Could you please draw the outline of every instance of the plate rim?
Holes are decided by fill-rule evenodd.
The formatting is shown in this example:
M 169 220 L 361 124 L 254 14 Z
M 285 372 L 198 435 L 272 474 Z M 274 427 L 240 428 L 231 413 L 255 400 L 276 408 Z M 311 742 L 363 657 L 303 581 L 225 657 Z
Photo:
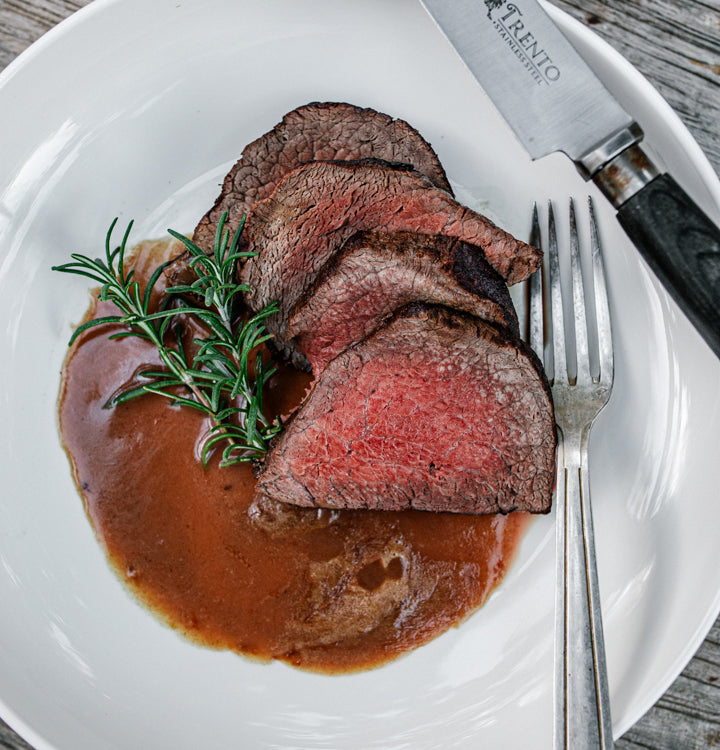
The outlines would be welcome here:
M 653 85 L 619 52 L 595 32 L 564 11 L 541 0 L 544 7 L 562 29 L 568 28 L 586 44 L 595 49 L 615 67 L 621 68 L 631 80 L 631 87 L 640 87 L 649 99 L 653 99 L 656 107 L 663 110 L 665 119 L 671 121 L 673 133 L 680 140 L 682 147 L 692 154 L 694 168 L 716 206 L 720 211 L 720 180 L 709 160 L 686 125 Z M 93 0 L 50 29 L 7 65 L 0 75 L 0 95 L 5 84 L 59 39 L 64 37 L 97 13 L 102 13 L 123 0 Z M 633 719 L 614 727 L 614 734 L 619 737 L 638 721 L 647 710 L 654 705 L 676 679 L 696 653 L 720 613 L 720 591 L 718 591 L 704 620 L 695 628 L 695 637 L 680 650 L 667 671 L 669 677 L 644 701 L 638 701 L 644 706 Z M 40 750 L 57 750 L 56 746 L 23 721 L 0 694 L 0 715 L 6 723 Z

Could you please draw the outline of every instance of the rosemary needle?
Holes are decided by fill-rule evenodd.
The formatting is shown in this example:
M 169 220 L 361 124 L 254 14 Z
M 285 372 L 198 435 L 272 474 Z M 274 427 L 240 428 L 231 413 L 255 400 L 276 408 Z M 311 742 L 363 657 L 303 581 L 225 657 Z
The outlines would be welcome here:
M 186 246 L 196 278 L 192 283 L 167 288 L 166 302 L 153 312 L 150 305 L 152 291 L 168 263 L 157 266 L 142 292 L 132 270 L 125 270 L 125 253 L 133 221 L 129 223 L 119 246 L 111 250 L 111 239 L 117 220 L 113 221 L 106 235 L 104 259 L 72 254 L 72 262 L 57 266 L 53 270 L 84 276 L 100 284 L 98 299 L 113 302 L 119 314 L 93 319 L 79 326 L 70 339 L 70 345 L 85 331 L 93 327 L 112 324 L 126 327 L 110 339 L 132 336 L 150 341 L 156 347 L 164 369 L 145 369 L 137 375 L 145 382 L 125 388 L 111 398 L 105 406 L 112 407 L 148 392 L 168 398 L 174 403 L 199 410 L 211 417 L 213 425 L 203 444 L 202 459 L 205 465 L 214 449 L 222 447 L 220 465 L 225 466 L 250 460 L 266 453 L 270 440 L 283 428 L 280 419 L 268 420 L 263 411 L 263 388 L 276 369 L 272 363 L 265 363 L 258 347 L 270 338 L 264 324 L 266 318 L 278 310 L 275 302 L 244 322 L 234 315 L 237 299 L 248 287 L 235 281 L 238 261 L 251 254 L 238 250 L 244 219 L 231 238 L 225 227 L 228 214 L 223 214 L 217 229 L 213 253 L 208 255 L 192 241 L 172 230 L 167 231 Z M 192 352 L 183 343 L 181 316 L 199 321 L 206 334 L 194 338 Z

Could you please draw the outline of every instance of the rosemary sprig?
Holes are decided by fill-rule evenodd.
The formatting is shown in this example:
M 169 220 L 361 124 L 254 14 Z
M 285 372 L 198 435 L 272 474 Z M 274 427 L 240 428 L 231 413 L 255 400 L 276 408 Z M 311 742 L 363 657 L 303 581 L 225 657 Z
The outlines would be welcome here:
M 282 428 L 281 419 L 267 420 L 263 410 L 263 388 L 277 368 L 264 362 L 258 347 L 270 338 L 264 326 L 264 320 L 278 309 L 274 303 L 247 321 L 238 321 L 233 311 L 239 294 L 248 290 L 248 286 L 235 283 L 237 262 L 250 254 L 238 250 L 244 219 L 231 241 L 224 213 L 218 225 L 213 255 L 207 255 L 192 241 L 172 230 L 167 231 L 186 246 L 197 278 L 192 284 L 169 287 L 165 304 L 153 312 L 150 308 L 151 293 L 168 262 L 156 268 L 142 292 L 132 270 L 125 271 L 125 252 L 133 221 L 129 223 L 119 246 L 111 250 L 111 239 L 117 219 L 111 225 L 105 239 L 105 259 L 93 259 L 81 254 L 71 254 L 73 262 L 54 267 L 58 271 L 84 276 L 100 284 L 99 299 L 114 303 L 121 313 L 89 320 L 77 328 L 70 339 L 70 345 L 84 332 L 93 327 L 110 324 L 127 326 L 125 330 L 111 335 L 111 340 L 134 335 L 155 345 L 165 370 L 142 370 L 137 376 L 148 382 L 123 389 L 107 402 L 106 407 L 112 407 L 143 394 L 152 393 L 168 398 L 175 404 L 197 409 L 211 417 L 213 426 L 203 445 L 202 460 L 206 465 L 214 448 L 224 443 L 219 464 L 225 466 L 250 460 L 266 452 L 270 441 Z M 207 334 L 194 339 L 195 350 L 189 353 L 183 343 L 180 316 L 192 317 L 201 323 Z M 174 297 L 174 305 L 167 304 Z

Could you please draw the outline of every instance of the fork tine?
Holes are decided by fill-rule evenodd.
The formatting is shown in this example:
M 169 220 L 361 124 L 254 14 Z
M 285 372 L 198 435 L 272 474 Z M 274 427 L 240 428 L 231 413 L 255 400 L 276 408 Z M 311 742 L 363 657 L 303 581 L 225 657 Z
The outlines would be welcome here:
M 555 384 L 568 382 L 563 310 L 557 237 L 555 219 L 551 202 L 548 206 L 548 248 L 550 295 L 553 338 L 553 380 Z
M 544 335 L 543 302 L 542 268 L 540 268 L 530 277 L 529 284 L 529 342 L 539 359 L 544 363 Z M 530 244 L 539 248 L 541 244 L 540 231 L 537 204 L 534 204 L 530 240 Z
M 593 202 L 590 196 L 588 202 L 590 221 L 591 254 L 592 259 L 598 340 L 600 373 L 599 383 L 609 388 L 612 384 L 614 368 L 612 337 L 608 297 L 602 253 L 599 238 L 598 226 Z
M 552 328 L 554 337 L 555 374 L 552 390 L 558 434 L 556 514 L 557 565 L 556 612 L 556 662 L 554 692 L 555 748 L 594 748 L 612 750 L 612 730 L 593 531 L 588 466 L 588 435 L 595 419 L 609 399 L 612 385 L 612 356 L 608 305 L 595 215 L 590 205 L 592 260 L 595 293 L 586 300 L 592 310 L 594 300 L 597 310 L 590 331 L 586 317 L 575 207 L 570 203 L 570 268 L 572 295 L 565 296 L 566 310 L 574 320 L 578 371 L 577 382 L 571 383 L 566 361 L 565 334 L 555 219 L 550 206 L 548 251 L 551 283 Z M 590 378 L 588 333 L 593 333 L 596 317 L 600 347 L 601 379 L 599 384 Z
M 577 369 L 576 382 L 589 383 L 590 379 L 590 371 L 588 337 L 585 301 L 579 253 L 579 243 L 574 202 L 571 197 L 569 209 L 570 239 L 570 255 L 573 301 L 573 315 L 576 347 L 575 358 Z

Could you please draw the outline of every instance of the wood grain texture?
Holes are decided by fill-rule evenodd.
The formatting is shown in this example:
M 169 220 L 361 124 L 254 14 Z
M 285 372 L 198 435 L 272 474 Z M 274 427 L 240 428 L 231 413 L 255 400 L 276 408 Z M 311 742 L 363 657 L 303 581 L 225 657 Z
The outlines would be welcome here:
M 636 66 L 658 90 L 679 115 L 701 146 L 716 170 L 720 174 L 720 0 L 552 0 L 555 5 L 589 26 Z
M 635 65 L 661 93 L 682 118 L 720 175 L 720 0 L 552 0 L 561 8 L 588 25 Z M 706 750 L 720 747 L 720 618 L 693 659 L 660 701 L 617 743 L 618 750 Z M 0 70 L 44 32 L 86 4 L 88 0 L 0 0 Z M 0 720 L 0 750 L 33 750 L 30 746 Z
M 16 56 L 48 30 L 82 7 L 88 4 L 90 0 L 0 0 L 0 69 L 6 67 Z

